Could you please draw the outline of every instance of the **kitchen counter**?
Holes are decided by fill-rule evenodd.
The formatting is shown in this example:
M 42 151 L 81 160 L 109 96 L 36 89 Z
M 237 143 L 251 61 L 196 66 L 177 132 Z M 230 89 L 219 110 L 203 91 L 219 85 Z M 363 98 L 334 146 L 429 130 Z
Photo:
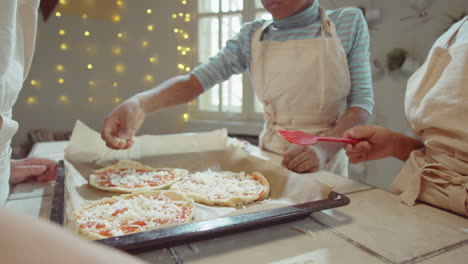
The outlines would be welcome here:
M 357 263 L 361 264 L 374 263 L 423 263 L 427 264 L 440 263 L 467 263 L 468 255 L 468 219 L 424 204 L 409 207 L 401 203 L 397 195 L 341 176 L 326 172 L 320 172 L 309 175 L 327 184 L 334 186 L 334 191 L 347 195 L 352 202 L 347 206 L 318 212 L 305 219 L 195 242 L 143 253 L 137 256 L 154 263 L 256 263 L 296 264 L 303 263 Z M 48 219 L 50 210 L 54 183 L 44 183 L 28 182 L 14 186 L 5 207 L 33 216 Z M 58 160 L 63 159 L 64 150 L 68 144 L 67 140 L 57 142 L 39 142 L 33 148 L 29 156 L 39 156 Z M 251 153 L 258 152 L 258 148 L 249 145 Z M 278 161 L 278 157 L 271 156 L 271 160 Z

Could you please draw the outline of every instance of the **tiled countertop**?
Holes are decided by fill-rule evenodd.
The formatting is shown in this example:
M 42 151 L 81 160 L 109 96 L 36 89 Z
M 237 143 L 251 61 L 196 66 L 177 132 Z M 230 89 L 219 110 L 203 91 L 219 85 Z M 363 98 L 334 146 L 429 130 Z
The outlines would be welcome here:
M 423 263 L 427 264 L 444 263 L 456 264 L 468 263 L 468 219 L 447 212 L 424 204 L 418 204 L 413 207 L 406 206 L 400 202 L 398 197 L 391 193 L 330 173 L 325 172 L 310 174 L 325 183 L 334 186 L 334 190 L 347 195 L 352 202 L 347 206 L 315 213 L 306 219 L 215 238 L 144 253 L 137 256 L 153 263 L 256 263 L 296 264 L 303 263 Z M 36 183 L 30 182 L 14 186 L 6 206 L 23 213 L 48 219 L 50 210 L 53 187 L 52 183 Z M 33 148 L 30 155 L 46 157 L 57 160 L 62 160 L 67 141 L 38 143 Z

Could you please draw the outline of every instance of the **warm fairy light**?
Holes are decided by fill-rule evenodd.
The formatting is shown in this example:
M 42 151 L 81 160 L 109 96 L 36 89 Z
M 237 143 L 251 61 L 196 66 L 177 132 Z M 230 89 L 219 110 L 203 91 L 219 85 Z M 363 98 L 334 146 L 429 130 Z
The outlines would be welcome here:
M 123 1 L 119 0 L 117 2 L 116 0 L 116 5 L 121 8 L 122 8 L 124 4 Z
M 68 50 L 68 45 L 65 43 L 61 43 L 60 45 L 60 49 L 66 51 L 64 50 Z
M 177 67 L 182 70 L 186 67 L 182 64 L 178 64 L 178 66 Z
M 60 84 L 63 84 L 64 83 L 64 79 L 63 78 L 59 78 L 57 82 Z
M 188 72 L 190 72 L 191 68 L 190 67 L 186 67 L 185 70 Z
M 121 55 L 122 51 L 121 47 L 115 46 L 117 47 L 113 47 L 112 52 L 114 55 Z
M 177 14 L 173 14 L 172 17 L 172 18 L 176 19 L 177 18 Z
M 66 34 L 65 30 L 61 29 L 60 29 L 58 33 L 58 34 L 63 36 L 64 35 Z
M 182 50 L 182 47 L 181 46 L 177 46 L 177 50 L 180 50 L 178 51 Z
M 31 80 L 30 83 L 33 87 L 34 86 L 38 85 L 38 82 L 35 80 Z
M 182 3 L 182 5 L 186 5 L 188 3 L 186 2 L 188 1 L 184 0 L 180 3 Z
M 174 30 L 175 33 L 178 33 L 179 31 L 178 27 L 177 29 L 176 27 Z
M 147 26 L 147 30 L 149 31 L 153 31 L 154 30 L 154 26 L 150 24 L 150 25 Z
M 186 51 L 182 51 L 181 53 L 182 55 L 186 55 L 188 53 Z
M 188 113 L 184 113 L 183 116 L 184 122 L 188 122 L 188 121 L 190 117 Z
M 59 101 L 65 104 L 68 104 L 69 102 L 69 98 L 67 96 L 63 95 L 62 95 L 59 97 Z
M 182 12 L 177 15 L 180 17 L 182 17 L 184 14 Z
M 67 0 L 61 0 L 58 2 L 62 5 L 66 5 L 67 4 Z
M 90 102 L 90 103 L 94 101 L 94 98 L 92 97 L 88 97 L 88 102 Z
M 56 17 L 61 17 L 61 13 L 58 11 L 55 13 Z
M 85 31 L 84 34 L 86 36 L 90 36 L 90 32 L 89 31 Z
M 89 85 L 92 86 L 96 83 L 93 81 L 89 81 Z
M 184 33 L 183 37 L 184 39 L 188 39 L 189 37 L 190 36 L 186 33 Z
M 88 64 L 87 67 L 87 68 L 91 70 L 92 68 L 93 70 L 93 65 L 92 64 Z
M 147 14 L 151 14 L 152 12 L 152 10 L 151 9 L 147 9 L 146 12 Z
M 114 100 L 115 103 L 118 103 L 122 100 L 118 97 L 116 97 Z
M 148 41 L 144 40 L 141 42 L 141 46 L 146 47 L 148 47 L 149 43 Z
M 112 21 L 116 23 L 120 22 L 121 19 L 120 15 L 116 14 L 115 13 L 112 17 Z
M 82 14 L 81 18 L 82 16 L 82 19 L 86 20 L 88 17 L 88 15 L 86 14 Z
M 120 73 L 124 73 L 125 71 L 125 66 L 122 64 L 116 64 L 114 68 L 115 72 Z
M 145 81 L 149 83 L 152 83 L 153 81 L 153 76 L 151 74 L 147 74 L 145 77 Z
M 123 33 L 118 33 L 117 36 L 118 38 L 122 38 L 123 37 Z
M 158 63 L 157 62 L 157 58 L 153 56 L 154 57 L 150 57 L 149 59 L 149 63 L 150 62 L 154 64 Z
M 33 104 L 37 102 L 37 98 L 35 97 L 30 96 L 30 97 L 27 98 L 27 103 L 29 104 Z
M 113 85 L 113 87 L 117 87 L 118 86 L 118 82 L 114 82 Z
M 189 21 L 190 23 L 190 17 L 186 17 L 185 16 L 184 21 L 188 23 Z
M 64 70 L 64 66 L 60 64 L 56 65 L 56 70 L 59 72 L 63 72 Z

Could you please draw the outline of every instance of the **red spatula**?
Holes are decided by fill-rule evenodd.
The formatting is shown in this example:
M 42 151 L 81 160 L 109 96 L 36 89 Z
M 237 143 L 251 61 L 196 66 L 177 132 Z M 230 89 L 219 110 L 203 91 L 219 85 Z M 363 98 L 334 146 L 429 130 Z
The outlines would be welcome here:
M 301 145 L 312 145 L 316 143 L 318 142 L 316 141 L 325 141 L 340 142 L 354 144 L 361 142 L 361 140 L 350 138 L 336 137 L 318 136 L 312 135 L 301 131 L 287 130 L 278 130 L 278 133 L 286 140 L 291 143 Z

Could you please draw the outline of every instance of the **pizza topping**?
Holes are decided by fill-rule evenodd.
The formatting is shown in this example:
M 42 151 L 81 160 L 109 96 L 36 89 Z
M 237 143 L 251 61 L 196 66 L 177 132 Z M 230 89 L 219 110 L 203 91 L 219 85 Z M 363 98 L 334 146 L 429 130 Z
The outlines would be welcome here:
M 186 221 L 190 215 L 192 210 L 187 201 L 182 201 L 172 200 L 163 194 L 156 196 L 139 194 L 139 195 L 117 200 L 113 202 L 98 203 L 94 202 L 84 205 L 79 211 L 77 219 L 82 229 L 86 229 L 92 232 L 107 237 L 117 236 L 153 229 L 163 224 L 170 223 L 180 223 Z
M 124 168 L 125 169 L 114 170 L 110 170 L 96 173 L 96 181 L 99 185 L 107 187 L 113 187 L 120 186 L 118 187 L 136 188 L 153 187 L 165 184 L 170 181 L 174 180 L 176 176 L 171 171 L 165 170 L 138 170 L 134 169 Z
M 269 188 L 261 182 L 259 180 L 255 175 L 247 174 L 244 172 L 231 172 L 227 171 L 223 172 L 214 172 L 209 170 L 207 171 L 194 173 L 188 176 L 178 183 L 177 186 L 182 192 L 193 193 L 200 195 L 204 195 L 213 200 L 225 200 L 237 197 L 250 198 L 256 200 L 263 198 Z

